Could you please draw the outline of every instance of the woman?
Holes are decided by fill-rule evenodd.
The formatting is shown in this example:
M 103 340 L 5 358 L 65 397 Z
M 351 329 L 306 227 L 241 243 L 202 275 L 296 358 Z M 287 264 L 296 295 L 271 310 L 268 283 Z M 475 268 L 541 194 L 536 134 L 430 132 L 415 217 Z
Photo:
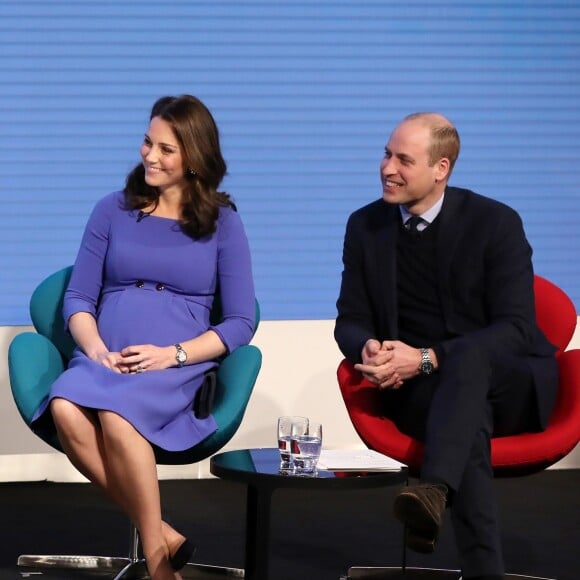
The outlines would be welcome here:
M 68 369 L 55 381 L 48 398 L 34 417 L 36 429 L 55 427 L 63 449 L 76 468 L 110 497 L 127 513 L 138 529 L 150 576 L 155 580 L 182 578 L 178 571 L 190 559 L 195 546 L 162 519 L 154 446 L 171 451 L 185 450 L 197 444 L 217 429 L 213 417 L 198 418 L 191 407 L 207 371 L 216 366 L 216 359 L 251 340 L 255 321 L 255 301 L 249 249 L 243 226 L 228 195 L 217 190 L 227 170 L 221 153 L 217 128 L 209 110 L 194 96 L 160 98 L 154 105 L 141 149 L 142 162 L 127 176 L 125 191 L 112 193 L 98 202 L 88 222 L 64 300 L 63 312 L 67 327 L 78 345 Z M 211 326 L 209 314 L 218 288 L 224 321 Z

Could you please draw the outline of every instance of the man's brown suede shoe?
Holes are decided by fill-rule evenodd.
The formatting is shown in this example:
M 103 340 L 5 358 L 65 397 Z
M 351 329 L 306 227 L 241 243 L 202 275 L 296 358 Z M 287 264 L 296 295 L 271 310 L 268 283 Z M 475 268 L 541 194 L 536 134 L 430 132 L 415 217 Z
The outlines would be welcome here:
M 395 517 L 406 525 L 406 544 L 412 550 L 423 553 L 429 553 L 433 552 L 443 520 L 446 504 L 446 494 L 443 486 L 425 483 L 403 488 L 396 497 L 393 510 Z

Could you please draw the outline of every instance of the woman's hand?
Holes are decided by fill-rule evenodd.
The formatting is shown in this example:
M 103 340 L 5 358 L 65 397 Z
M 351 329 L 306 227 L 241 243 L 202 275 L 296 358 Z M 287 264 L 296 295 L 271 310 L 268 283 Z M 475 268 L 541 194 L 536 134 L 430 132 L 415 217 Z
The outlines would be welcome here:
M 128 346 L 121 350 L 120 355 L 120 365 L 124 370 L 120 372 L 138 373 L 155 370 L 162 370 L 176 365 L 176 350 L 174 346 L 161 347 L 149 344 L 143 345 L 134 345 Z
M 176 349 L 174 344 L 162 347 L 150 344 L 142 344 L 140 345 L 130 345 L 122 349 L 120 353 L 121 361 L 119 367 L 125 370 L 121 372 L 137 373 L 164 369 L 177 366 Z M 214 330 L 211 329 L 194 338 L 180 343 L 187 355 L 186 365 L 217 359 L 225 353 L 227 349 L 219 336 Z
M 124 367 L 120 353 L 116 352 L 105 351 L 101 351 L 96 353 L 89 357 L 92 360 L 106 367 L 115 372 L 119 373 L 123 373 L 128 372 Z
M 96 321 L 92 314 L 85 312 L 77 312 L 70 317 L 69 322 L 69 329 L 76 343 L 86 355 L 90 359 L 106 367 L 115 372 L 122 373 L 129 372 L 123 362 L 123 358 L 119 352 L 110 352 L 98 332 Z

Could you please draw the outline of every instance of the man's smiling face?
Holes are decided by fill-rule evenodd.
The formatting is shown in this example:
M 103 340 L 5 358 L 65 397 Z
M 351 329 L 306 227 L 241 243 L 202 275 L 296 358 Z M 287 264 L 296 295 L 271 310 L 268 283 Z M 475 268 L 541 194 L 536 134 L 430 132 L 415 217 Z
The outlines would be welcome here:
M 380 165 L 381 180 L 383 187 L 383 199 L 388 203 L 404 205 L 416 215 L 422 213 L 431 207 L 439 198 L 443 192 L 445 186 L 443 180 L 447 172 L 442 166 L 443 159 L 430 166 L 430 157 L 429 150 L 431 142 L 431 131 L 429 125 L 420 119 L 405 120 L 395 128 L 385 148 L 385 156 Z

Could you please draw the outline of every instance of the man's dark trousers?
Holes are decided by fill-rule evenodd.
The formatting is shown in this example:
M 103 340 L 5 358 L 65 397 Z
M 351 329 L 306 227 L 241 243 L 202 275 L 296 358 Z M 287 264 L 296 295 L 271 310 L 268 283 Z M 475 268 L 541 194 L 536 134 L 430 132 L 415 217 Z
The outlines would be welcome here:
M 467 577 L 488 574 L 504 574 L 497 507 L 491 462 L 490 439 L 492 435 L 505 435 L 539 430 L 536 396 L 531 372 L 524 358 L 511 357 L 493 361 L 470 337 L 461 337 L 452 341 L 438 372 L 431 375 L 421 375 L 394 391 L 385 391 L 385 411 L 395 422 L 402 431 L 425 442 L 426 453 L 421 472 L 421 480 L 445 483 L 450 489 L 450 509 L 463 576 Z M 546 358 L 546 364 L 553 366 L 553 372 L 558 373 L 555 360 Z

